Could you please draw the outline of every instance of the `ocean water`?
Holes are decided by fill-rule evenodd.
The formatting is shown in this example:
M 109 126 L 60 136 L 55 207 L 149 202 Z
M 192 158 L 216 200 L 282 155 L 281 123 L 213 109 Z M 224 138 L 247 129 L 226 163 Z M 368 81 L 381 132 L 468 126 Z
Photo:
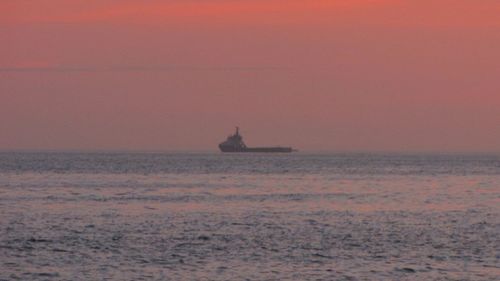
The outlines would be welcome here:
M 0 153 L 0 280 L 500 280 L 500 155 L 303 154 L 137 153 L 10 153 Z

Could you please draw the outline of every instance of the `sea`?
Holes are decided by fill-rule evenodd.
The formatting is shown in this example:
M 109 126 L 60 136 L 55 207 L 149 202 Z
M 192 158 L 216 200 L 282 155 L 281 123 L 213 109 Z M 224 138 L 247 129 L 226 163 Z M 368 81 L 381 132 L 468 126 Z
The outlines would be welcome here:
M 408 154 L 352 153 L 230 154 L 214 153 L 30 152 L 2 152 L 0 156 L 0 280 L 500 280 L 500 154 Z

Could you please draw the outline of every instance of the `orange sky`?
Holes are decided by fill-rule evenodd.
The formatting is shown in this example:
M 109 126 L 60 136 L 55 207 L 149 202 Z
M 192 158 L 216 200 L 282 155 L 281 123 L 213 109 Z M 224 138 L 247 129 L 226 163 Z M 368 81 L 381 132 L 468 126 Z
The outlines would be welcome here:
M 239 124 L 249 145 L 292 145 L 304 151 L 324 150 L 345 151 L 500 151 L 500 2 L 495 0 L 394 1 L 256 0 L 118 0 L 41 0 L 33 1 L 3 0 L 0 4 L 0 108 L 0 149 L 64 149 L 215 150 L 217 144 Z

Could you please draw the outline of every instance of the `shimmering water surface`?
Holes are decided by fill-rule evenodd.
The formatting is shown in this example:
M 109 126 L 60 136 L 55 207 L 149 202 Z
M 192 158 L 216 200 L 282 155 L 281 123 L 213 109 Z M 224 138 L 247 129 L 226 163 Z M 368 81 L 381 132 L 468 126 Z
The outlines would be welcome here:
M 500 280 L 500 157 L 496 155 L 461 155 L 287 154 L 111 153 L 14 153 L 0 153 L 0 280 L 363 280 Z

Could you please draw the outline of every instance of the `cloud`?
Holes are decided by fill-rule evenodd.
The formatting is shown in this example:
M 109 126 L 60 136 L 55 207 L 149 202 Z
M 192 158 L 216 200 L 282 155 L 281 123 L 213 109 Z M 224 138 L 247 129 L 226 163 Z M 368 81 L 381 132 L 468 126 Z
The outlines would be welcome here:
M 2 9 L 0 9 L 0 23 L 17 24 L 61 23 L 98 24 L 154 24 L 161 25 L 184 24 L 250 24 L 254 25 L 283 24 L 301 25 L 305 23 L 324 24 L 358 24 L 400 26 L 455 27 L 500 27 L 500 1 L 494 0 L 473 1 L 469 0 L 410 0 L 406 1 L 390 0 L 162 0 L 38 0 L 34 1 L 22 0 L 2 0 Z
M 336 1 L 328 0 L 207 0 L 171 0 L 167 1 L 151 0 L 47 0 L 28 1 L 20 0 L 2 0 L 3 7 L 0 16 L 0 22 L 19 23 L 130 23 L 138 24 L 160 23 L 196 23 L 209 21 L 213 22 L 253 23 L 300 22 L 305 20 L 334 19 L 342 16 L 344 12 L 354 9 L 361 10 L 387 3 L 394 0 L 340 0 Z
M 32 67 L 26 66 L 20 67 L 0 67 L 0 72 L 61 72 L 65 73 L 70 72 L 161 72 L 184 71 L 262 71 L 275 71 L 289 68 L 288 67 L 268 66 L 124 66 L 102 67 L 84 67 L 80 66 L 74 67 L 63 66 L 49 67 L 42 67 L 34 66 Z

